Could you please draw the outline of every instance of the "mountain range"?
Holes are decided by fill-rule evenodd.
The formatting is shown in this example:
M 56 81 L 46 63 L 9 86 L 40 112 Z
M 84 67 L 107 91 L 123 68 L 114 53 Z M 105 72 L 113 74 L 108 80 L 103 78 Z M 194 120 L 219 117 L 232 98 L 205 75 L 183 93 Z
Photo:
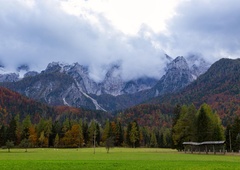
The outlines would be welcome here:
M 199 75 L 197 79 L 193 80 L 194 76 L 189 76 L 189 67 L 182 67 L 186 60 L 182 57 L 178 57 L 169 63 L 165 74 L 152 88 L 144 90 L 131 94 L 125 94 L 116 96 L 108 94 L 93 95 L 87 94 L 90 98 L 85 97 L 79 89 L 75 88 L 76 92 L 66 90 L 71 84 L 74 88 L 75 79 L 59 70 L 50 69 L 53 65 L 44 71 L 33 76 L 28 76 L 15 82 L 1 83 L 1 85 L 7 86 L 12 88 L 25 89 L 26 94 L 47 96 L 41 100 L 47 104 L 46 100 L 57 106 L 57 102 L 64 102 L 62 98 L 53 100 L 55 96 L 60 96 L 67 92 L 74 97 L 78 91 L 83 97 L 82 102 L 95 109 L 96 103 L 91 103 L 93 99 L 97 101 L 100 107 L 111 108 L 128 108 L 128 109 L 118 112 L 118 119 L 125 121 L 137 120 L 143 126 L 147 124 L 149 125 L 155 123 L 155 127 L 162 123 L 162 126 L 170 127 L 171 118 L 174 108 L 177 104 L 182 105 L 186 104 L 188 105 L 193 103 L 197 108 L 204 103 L 209 104 L 219 115 L 224 125 L 226 125 L 234 119 L 236 115 L 240 115 L 240 64 L 240 59 L 221 59 L 213 64 L 205 73 Z M 56 121 L 71 116 L 90 117 L 93 116 L 101 120 L 114 116 L 102 111 L 87 111 L 83 109 L 68 107 L 69 103 L 65 102 L 65 106 L 50 107 L 40 102 L 36 102 L 6 88 L 0 87 L 0 117 L 3 122 L 7 122 L 15 114 L 20 114 L 24 117 L 28 114 L 34 115 L 34 120 L 38 120 L 42 117 L 53 117 Z M 181 75 L 182 78 L 176 77 L 180 80 L 184 80 L 177 86 L 173 85 L 170 87 L 180 87 L 178 88 L 172 88 L 172 92 L 167 88 L 162 88 L 164 84 L 174 76 Z M 47 88 L 43 88 L 48 83 L 53 83 Z M 65 95 L 66 102 L 69 100 L 70 96 Z M 144 103 L 134 107 L 134 103 L 140 103 Z M 161 90 L 165 92 L 160 95 Z M 177 66 L 181 65 L 180 70 Z M 183 64 L 175 64 L 181 62 Z M 190 83 L 186 83 L 188 79 Z M 184 87 L 181 85 L 185 83 Z M 60 64 L 54 64 L 55 66 Z M 79 98 L 79 103 L 81 102 Z
M 206 72 L 210 65 L 198 56 L 189 56 L 185 59 L 184 57 L 180 56 L 174 59 L 166 55 L 168 62 L 165 68 L 165 73 L 159 80 L 152 77 L 142 77 L 135 79 L 125 81 L 120 73 L 121 65 L 111 65 L 107 71 L 103 80 L 99 82 L 94 81 L 89 74 L 89 68 L 78 63 L 75 63 L 70 65 L 57 62 L 53 62 L 48 65 L 46 69 L 39 73 L 35 71 L 29 71 L 29 67 L 26 65 L 19 66 L 16 73 L 8 73 L 4 74 L 4 71 L 0 76 L 1 85 L 35 100 L 54 106 L 62 105 L 80 108 L 95 109 L 97 110 L 110 111 L 125 109 L 141 103 L 152 98 L 166 94 L 176 92 L 188 85 L 196 79 L 202 74 Z M 5 66 L 0 66 L 3 71 Z

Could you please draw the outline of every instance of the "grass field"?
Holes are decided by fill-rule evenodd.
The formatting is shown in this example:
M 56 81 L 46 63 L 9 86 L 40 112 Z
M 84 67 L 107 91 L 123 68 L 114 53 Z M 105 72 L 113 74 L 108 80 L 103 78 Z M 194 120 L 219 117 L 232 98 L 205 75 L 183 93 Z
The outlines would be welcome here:
M 92 169 L 96 170 L 103 169 L 130 169 L 134 170 L 139 169 L 147 169 L 151 170 L 156 169 L 217 169 L 240 169 L 240 155 L 221 155 L 189 154 L 179 153 L 176 151 L 168 149 L 146 149 L 140 148 L 136 149 L 124 148 L 117 148 L 111 149 L 109 154 L 107 154 L 105 148 L 96 148 L 96 153 L 93 154 L 93 148 L 86 148 L 82 149 L 29 149 L 26 154 L 24 149 L 12 149 L 9 154 L 6 149 L 0 151 L 0 170 L 13 170 L 17 169 L 22 170 L 37 170 L 50 169 L 77 170 L 81 169 L 85 170 Z

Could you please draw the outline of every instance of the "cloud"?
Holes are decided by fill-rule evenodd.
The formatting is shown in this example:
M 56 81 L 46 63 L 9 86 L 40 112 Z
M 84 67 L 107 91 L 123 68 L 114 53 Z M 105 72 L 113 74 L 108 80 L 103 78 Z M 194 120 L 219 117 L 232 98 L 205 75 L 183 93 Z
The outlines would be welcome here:
M 225 57 L 235 58 L 240 56 L 240 52 L 239 48 L 240 42 L 240 24 L 239 20 L 240 16 L 240 1 L 232 0 L 200 0 L 190 0 L 180 4 L 176 10 L 177 15 L 168 21 L 168 25 L 167 27 L 168 31 L 168 35 L 158 35 L 158 40 L 161 45 L 169 54 L 176 55 L 185 55 L 189 53 L 199 53 L 203 55 L 209 61 L 213 62 L 220 58 Z
M 0 15 L 0 61 L 8 67 L 16 68 L 20 64 L 29 64 L 31 69 L 40 71 L 44 69 L 49 62 L 56 61 L 71 63 L 76 62 L 89 66 L 92 76 L 97 80 L 102 80 L 106 66 L 120 60 L 123 70 L 122 75 L 124 79 L 136 78 L 142 76 L 160 77 L 163 73 L 165 62 L 165 58 L 162 51 L 153 45 L 150 38 L 153 34 L 149 28 L 141 31 L 148 32 L 150 36 L 145 36 L 144 33 L 134 36 L 129 37 L 114 29 L 109 23 L 101 14 L 88 11 L 98 22 L 91 22 L 82 15 L 77 16 L 66 13 L 62 10 L 60 1 L 55 0 L 25 1 L 14 0 L 12 1 L 5 1 L 1 2 Z
M 125 34 L 117 29 L 114 22 L 114 17 L 107 17 L 112 11 L 104 13 L 105 7 L 98 7 L 99 1 L 94 1 L 72 0 L 71 3 L 85 4 L 80 8 L 71 9 L 74 4 L 62 7 L 71 1 L 55 0 L 12 0 L 10 1 L 1 1 L 0 16 L 0 62 L 7 67 L 14 69 L 21 64 L 29 64 L 31 70 L 41 71 L 46 67 L 49 62 L 56 61 L 65 62 L 70 64 L 76 62 L 80 64 L 89 66 L 91 75 L 94 79 L 99 81 L 103 79 L 106 69 L 112 64 L 121 63 L 122 76 L 125 80 L 145 76 L 160 78 L 164 71 L 166 61 L 163 50 L 172 57 L 181 55 L 185 56 L 189 54 L 201 54 L 208 62 L 213 62 L 223 57 L 237 58 L 240 53 L 240 25 L 239 21 L 240 15 L 240 1 L 232 0 L 181 0 L 175 11 L 175 15 L 167 21 L 165 27 L 167 32 L 158 32 L 153 23 L 158 22 L 159 14 L 154 15 L 157 10 L 155 7 L 151 15 L 151 23 L 148 17 L 144 19 L 138 32 L 132 35 Z M 113 13 L 123 21 L 126 17 L 126 14 L 118 13 Z M 127 11 L 134 11 L 134 4 L 132 1 Z M 103 4 L 108 4 L 108 0 L 102 0 Z M 109 5 L 109 7 L 114 7 L 113 1 Z M 138 20 L 137 28 L 142 22 Z M 141 3 L 141 8 L 144 7 L 144 3 Z M 93 8 L 87 6 L 94 4 Z M 177 2 L 172 0 L 171 3 Z M 153 2 L 150 7 L 154 6 Z M 171 6 L 171 14 L 173 9 Z

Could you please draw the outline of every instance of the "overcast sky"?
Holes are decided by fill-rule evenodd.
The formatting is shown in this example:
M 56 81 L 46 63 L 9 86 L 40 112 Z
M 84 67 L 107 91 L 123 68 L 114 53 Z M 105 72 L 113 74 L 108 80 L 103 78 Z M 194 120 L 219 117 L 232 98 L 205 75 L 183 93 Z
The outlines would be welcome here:
M 13 68 L 20 64 L 29 64 L 32 70 L 43 70 L 49 62 L 58 61 L 69 63 L 77 62 L 83 65 L 89 66 L 91 74 L 97 81 L 103 78 L 105 68 L 110 64 L 121 63 L 121 66 L 124 78 L 128 79 L 145 75 L 148 76 L 160 77 L 163 72 L 166 61 L 164 53 L 166 53 L 174 58 L 179 55 L 186 56 L 190 54 L 197 54 L 203 56 L 208 62 L 213 62 L 223 57 L 228 58 L 238 58 L 240 51 L 240 24 L 239 20 L 240 16 L 240 0 L 234 0 L 128 0 L 0 0 L 0 62 L 9 68 Z

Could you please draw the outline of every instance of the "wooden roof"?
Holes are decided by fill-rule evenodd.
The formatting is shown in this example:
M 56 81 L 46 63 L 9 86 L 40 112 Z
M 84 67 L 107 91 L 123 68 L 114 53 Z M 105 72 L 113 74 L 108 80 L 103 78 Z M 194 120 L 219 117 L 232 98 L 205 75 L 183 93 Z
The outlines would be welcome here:
M 183 145 L 192 145 L 196 146 L 203 145 L 214 145 L 223 144 L 226 142 L 224 141 L 205 141 L 200 143 L 198 142 L 183 142 Z

